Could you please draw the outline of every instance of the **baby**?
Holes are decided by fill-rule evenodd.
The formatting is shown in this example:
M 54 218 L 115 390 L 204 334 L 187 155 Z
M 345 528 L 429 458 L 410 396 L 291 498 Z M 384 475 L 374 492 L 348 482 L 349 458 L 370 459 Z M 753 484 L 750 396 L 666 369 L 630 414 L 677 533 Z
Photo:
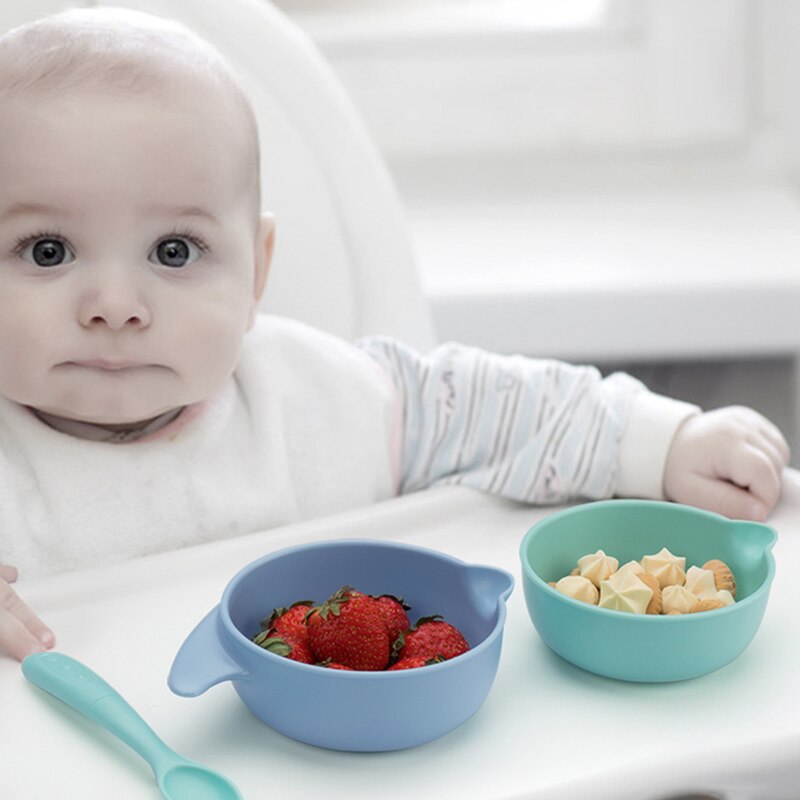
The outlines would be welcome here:
M 595 368 L 495 355 L 454 344 L 423 356 L 389 338 L 374 337 L 353 345 L 289 320 L 257 314 L 273 250 L 274 220 L 260 211 L 258 138 L 253 111 L 231 70 L 215 50 L 178 25 L 131 12 L 72 11 L 17 29 L 0 38 L 0 622 L 0 651 L 17 658 L 53 646 L 55 636 L 12 589 L 18 574 L 32 576 L 95 565 L 258 530 L 375 502 L 424 487 L 456 483 L 532 504 L 617 496 L 665 498 L 744 518 L 765 519 L 777 501 L 789 450 L 779 430 L 752 409 L 730 408 L 703 414 L 693 406 L 654 395 L 626 374 L 602 378 Z

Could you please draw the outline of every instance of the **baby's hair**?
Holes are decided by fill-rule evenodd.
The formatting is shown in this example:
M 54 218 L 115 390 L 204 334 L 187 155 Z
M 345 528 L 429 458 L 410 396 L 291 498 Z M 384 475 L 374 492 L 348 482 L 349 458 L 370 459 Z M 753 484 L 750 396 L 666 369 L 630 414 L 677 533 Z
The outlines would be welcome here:
M 72 9 L 39 19 L 11 30 L 0 37 L 0 96 L 30 93 L 41 96 L 89 90 L 113 92 L 115 96 L 169 95 L 202 82 L 211 90 L 209 99 L 222 97 L 231 102 L 230 112 L 241 113 L 247 139 L 248 161 L 251 165 L 256 212 L 260 210 L 259 149 L 257 125 L 254 111 L 237 75 L 221 53 L 208 42 L 180 23 L 127 9 L 106 8 L 102 9 Z

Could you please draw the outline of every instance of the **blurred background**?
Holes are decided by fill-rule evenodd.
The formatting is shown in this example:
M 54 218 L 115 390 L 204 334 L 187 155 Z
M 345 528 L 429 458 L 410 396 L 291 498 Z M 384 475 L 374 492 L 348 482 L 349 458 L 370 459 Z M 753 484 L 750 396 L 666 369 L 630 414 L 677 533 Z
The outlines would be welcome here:
M 800 165 L 800 3 L 782 0 L 274 0 L 315 41 L 351 95 L 388 164 L 405 205 L 422 280 L 440 340 L 453 339 L 497 350 L 598 364 L 604 372 L 622 368 L 642 378 L 653 390 L 712 407 L 734 403 L 753 405 L 780 425 L 797 452 L 800 430 L 797 357 L 800 352 L 800 201 L 796 176 Z

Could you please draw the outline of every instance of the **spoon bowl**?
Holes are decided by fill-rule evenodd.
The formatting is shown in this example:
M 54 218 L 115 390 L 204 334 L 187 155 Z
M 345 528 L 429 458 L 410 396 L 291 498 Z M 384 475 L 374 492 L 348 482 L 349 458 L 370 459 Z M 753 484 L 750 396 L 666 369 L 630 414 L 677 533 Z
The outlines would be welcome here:
M 158 785 L 164 797 L 170 800 L 240 800 L 241 796 L 237 789 L 226 778 L 211 770 L 202 766 L 193 764 L 183 760 L 167 770 L 158 777 Z

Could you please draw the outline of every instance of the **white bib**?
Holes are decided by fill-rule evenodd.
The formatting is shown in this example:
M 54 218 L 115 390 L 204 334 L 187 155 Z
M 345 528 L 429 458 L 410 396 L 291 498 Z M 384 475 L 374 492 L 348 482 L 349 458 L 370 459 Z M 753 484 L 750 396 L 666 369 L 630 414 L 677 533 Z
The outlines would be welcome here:
M 293 321 L 260 315 L 254 328 L 247 336 L 240 364 L 224 391 L 182 424 L 180 418 L 155 436 L 124 444 L 85 440 L 51 429 L 26 409 L 0 397 L 0 562 L 16 565 L 25 577 L 91 566 L 242 534 L 376 502 L 396 493 L 390 454 L 390 429 L 397 410 L 393 385 L 371 358 L 350 344 Z

